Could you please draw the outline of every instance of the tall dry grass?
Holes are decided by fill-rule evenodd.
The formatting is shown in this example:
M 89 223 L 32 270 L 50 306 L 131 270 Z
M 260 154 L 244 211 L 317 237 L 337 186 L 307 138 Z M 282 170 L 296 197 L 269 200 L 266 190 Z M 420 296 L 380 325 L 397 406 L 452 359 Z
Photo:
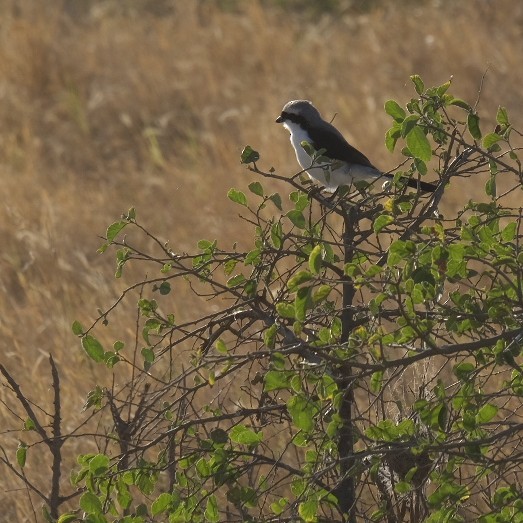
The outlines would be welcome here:
M 76 317 L 86 324 L 96 316 L 96 309 L 112 303 L 126 282 L 113 280 L 113 260 L 95 253 L 106 226 L 133 205 L 146 225 L 179 251 L 189 250 L 198 238 L 218 238 L 229 244 L 246 233 L 225 195 L 230 186 L 244 187 L 253 177 L 238 164 L 239 151 L 247 142 L 262 152 L 261 167 L 275 166 L 279 173 L 295 173 L 295 160 L 284 131 L 273 123 L 285 101 L 296 98 L 311 98 L 327 117 L 337 113 L 336 125 L 378 165 L 388 169 L 396 163 L 382 144 L 389 120 L 381 108 L 389 97 L 405 101 L 411 96 L 408 75 L 419 73 L 428 85 L 442 83 L 454 74 L 453 92 L 470 101 L 476 98 L 482 74 L 488 69 L 479 110 L 493 118 L 498 103 L 506 106 L 515 124 L 521 126 L 523 4 L 517 0 L 428 1 L 419 6 L 389 1 L 363 15 L 345 9 L 339 17 L 329 14 L 313 17 L 248 0 L 238 2 L 235 9 L 221 10 L 212 1 L 162 1 L 163 9 L 155 11 L 148 2 L 5 0 L 0 5 L 0 165 L 1 187 L 0 320 L 1 360 L 35 402 L 51 402 L 47 353 L 54 355 L 62 375 L 64 419 L 70 428 L 82 419 L 81 407 L 87 391 L 96 383 L 98 370 L 87 361 L 69 327 Z M 34 521 L 32 509 L 18 482 L 0 473 L 0 503 L 9 521 Z M 4 404 L 0 410 L 0 445 L 12 451 L 18 435 L 9 431 L 22 425 Z M 481 185 L 465 181 L 447 197 L 446 205 L 458 205 L 471 196 L 480 197 Z M 27 473 L 46 481 L 47 464 L 29 455 Z M 132 326 L 122 313 L 114 329 L 131 335 Z M 16 409 L 11 395 L 3 386 L 0 399 Z M 188 294 L 175 297 L 181 308 L 191 304 Z M 67 456 L 86 450 L 70 447 Z M 274 181 L 272 190 L 286 190 Z

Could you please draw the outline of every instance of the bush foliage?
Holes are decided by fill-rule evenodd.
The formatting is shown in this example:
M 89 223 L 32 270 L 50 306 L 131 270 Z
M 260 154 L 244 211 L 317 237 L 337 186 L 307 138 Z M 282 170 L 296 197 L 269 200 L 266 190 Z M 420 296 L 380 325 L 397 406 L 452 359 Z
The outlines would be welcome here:
M 83 408 L 99 421 L 95 451 L 79 455 L 69 488 L 60 483 L 60 445 L 70 437 L 92 439 L 94 435 L 60 427 L 60 379 L 51 359 L 55 397 L 52 430 L 48 430 L 7 371 L 1 370 L 27 413 L 25 430 L 37 432 L 55 459 L 48 494 L 41 492 L 48 520 L 92 522 L 345 521 L 467 521 L 473 517 L 484 523 L 523 521 L 520 399 L 523 389 L 521 362 L 523 296 L 521 230 L 521 209 L 509 206 L 510 196 L 521 190 L 521 166 L 513 139 L 520 136 L 501 106 L 492 129 L 485 130 L 476 107 L 451 94 L 451 82 L 427 89 L 419 76 L 412 76 L 415 95 L 405 106 L 391 99 L 384 106 L 392 121 L 385 142 L 390 150 L 401 149 L 404 159 L 388 187 L 347 187 L 330 199 L 306 185 L 302 172 L 290 177 L 262 168 L 260 154 L 248 145 L 240 158 L 253 178 L 246 189 L 230 189 L 227 197 L 238 205 L 241 219 L 252 225 L 252 237 L 226 246 L 224 240 L 200 239 L 194 252 L 179 252 L 148 229 L 132 209 L 109 227 L 99 252 L 115 252 L 117 279 L 130 263 L 142 267 L 147 276 L 135 282 L 87 328 L 77 321 L 72 328 L 88 358 L 110 371 L 110 377 L 94 384 Z M 447 216 L 438 207 L 458 177 L 474 183 L 483 175 L 487 177 L 482 201 L 471 201 L 463 194 L 463 206 Z M 104 347 L 99 334 L 126 300 L 136 303 L 136 311 L 111 348 Z M 27 453 L 40 451 L 22 442 L 15 457 L 4 456 L 4 462 L 33 489 L 24 469 Z M 432 195 L 406 189 L 405 178 L 432 179 L 439 185 Z M 201 309 L 188 309 L 177 297 L 186 286 L 203 301 Z M 277 179 L 289 190 L 267 194 L 263 178 Z M 77 508 L 64 512 L 65 501 Z

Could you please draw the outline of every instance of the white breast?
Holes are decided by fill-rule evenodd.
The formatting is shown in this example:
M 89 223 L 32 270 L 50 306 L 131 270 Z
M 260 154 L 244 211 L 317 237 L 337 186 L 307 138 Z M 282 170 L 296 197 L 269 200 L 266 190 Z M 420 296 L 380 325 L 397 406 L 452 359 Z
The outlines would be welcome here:
M 284 126 L 290 133 L 290 140 L 295 152 L 299 164 L 307 173 L 312 180 L 317 182 L 324 186 L 327 191 L 332 192 L 336 190 L 340 185 L 350 185 L 356 180 L 363 180 L 370 183 L 382 174 L 378 171 L 369 167 L 355 164 L 351 165 L 344 163 L 340 166 L 338 162 L 334 162 L 334 165 L 328 164 L 316 164 L 311 168 L 312 160 L 311 158 L 300 144 L 303 141 L 311 142 L 310 138 L 307 132 L 299 125 L 292 122 L 285 122 Z
M 307 132 L 300 126 L 294 123 L 290 122 L 285 122 L 284 126 L 290 133 L 290 141 L 295 151 L 298 162 L 303 169 L 306 169 L 310 167 L 312 162 L 311 158 L 303 148 L 300 143 L 303 141 L 312 142 Z

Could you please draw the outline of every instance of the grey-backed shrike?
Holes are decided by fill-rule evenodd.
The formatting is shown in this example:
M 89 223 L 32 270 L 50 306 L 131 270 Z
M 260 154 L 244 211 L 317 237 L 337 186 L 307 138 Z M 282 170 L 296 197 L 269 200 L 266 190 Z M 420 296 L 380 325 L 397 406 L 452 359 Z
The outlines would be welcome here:
M 282 124 L 290 133 L 290 140 L 295 151 L 298 162 L 308 174 L 310 178 L 320 183 L 328 192 L 334 192 L 340 185 L 349 185 L 358 181 L 365 181 L 371 183 L 381 177 L 392 180 L 393 174 L 384 173 L 372 165 L 367 157 L 348 143 L 340 132 L 331 124 L 323 119 L 318 111 L 309 100 L 295 100 L 289 102 L 284 106 L 280 115 L 275 121 Z M 310 143 L 316 151 L 324 149 L 322 156 L 332 161 L 312 165 L 313 160 L 300 143 L 304 141 Z M 406 182 L 409 187 L 418 188 L 426 192 L 433 192 L 437 187 L 433 184 L 411 178 Z

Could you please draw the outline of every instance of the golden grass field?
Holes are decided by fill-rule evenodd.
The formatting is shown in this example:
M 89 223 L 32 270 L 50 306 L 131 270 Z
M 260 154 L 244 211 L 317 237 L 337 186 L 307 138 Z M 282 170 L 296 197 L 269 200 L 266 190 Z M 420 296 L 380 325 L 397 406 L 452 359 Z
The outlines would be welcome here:
M 70 330 L 75 318 L 87 325 L 123 291 L 126 279 L 115 280 L 112 254 L 96 254 L 106 227 L 130 207 L 135 207 L 140 221 L 177 251 L 189 251 L 199 238 L 218 238 L 227 245 L 246 234 L 245 226 L 237 220 L 237 207 L 225 198 L 231 186 L 244 189 L 254 176 L 239 164 L 239 154 L 246 143 L 261 151 L 260 168 L 275 167 L 279 175 L 298 171 L 286 132 L 273 122 L 286 100 L 310 98 L 326 117 L 337 112 L 336 124 L 351 142 L 385 170 L 394 166 L 399 157 L 390 155 L 383 144 L 390 119 L 383 111 L 383 103 L 392 97 L 404 104 L 414 93 L 408 76 L 419 73 L 429 86 L 444 83 L 453 74 L 452 93 L 474 103 L 483 75 L 488 68 L 479 106 L 485 130 L 493 125 L 497 105 L 506 106 L 514 126 L 522 128 L 523 42 L 523 4 L 518 0 L 442 0 L 422 3 L 384 2 L 371 10 L 357 12 L 347 7 L 336 15 L 287 10 L 266 2 L 239 0 L 235 8 L 221 9 L 211 0 L 150 1 L 84 0 L 2 0 L 0 7 L 0 172 L 1 180 L 0 229 L 2 248 L 0 255 L 0 333 L 2 362 L 32 400 L 47 407 L 51 400 L 48 354 L 53 354 L 62 376 L 64 424 L 72 428 L 86 415 L 80 412 L 87 392 L 97 383 L 99 368 L 90 364 Z M 36 521 L 25 492 L 9 473 L 0 471 L 0 501 L 6 521 Z M 6 387 L 0 388 L 0 445 L 11 452 L 17 443 L 22 423 L 6 406 L 19 411 Z M 460 206 L 471 197 L 481 198 L 483 185 L 467 180 L 445 197 L 445 206 Z M 47 464 L 28 457 L 27 475 L 47 477 Z M 176 296 L 182 306 L 191 306 L 190 296 Z M 270 183 L 271 190 L 287 190 L 276 182 Z M 127 322 L 119 330 L 132 332 L 133 325 Z M 70 456 L 90 449 L 70 448 Z

